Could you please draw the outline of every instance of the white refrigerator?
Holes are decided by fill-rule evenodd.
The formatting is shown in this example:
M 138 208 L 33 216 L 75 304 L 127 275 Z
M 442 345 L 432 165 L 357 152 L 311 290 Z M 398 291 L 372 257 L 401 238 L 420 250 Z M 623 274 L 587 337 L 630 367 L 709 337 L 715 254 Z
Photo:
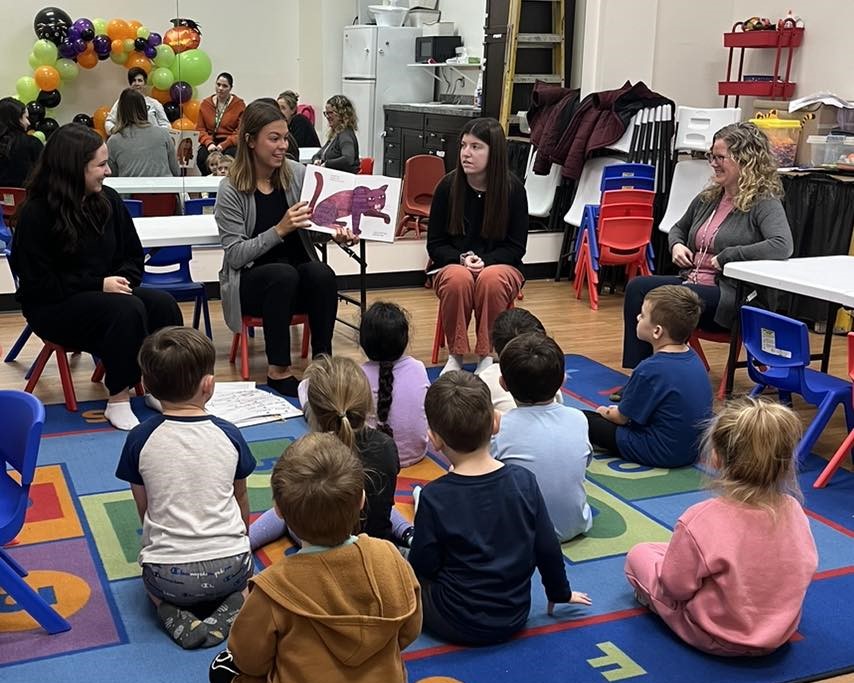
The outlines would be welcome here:
M 384 163 L 383 157 L 384 105 L 392 103 L 420 103 L 432 101 L 433 79 L 429 69 L 406 67 L 415 61 L 415 39 L 422 35 L 422 29 L 413 27 L 360 26 L 345 26 L 343 37 L 342 93 L 353 102 L 358 120 L 357 138 L 361 157 L 373 157 L 375 171 L 380 174 Z

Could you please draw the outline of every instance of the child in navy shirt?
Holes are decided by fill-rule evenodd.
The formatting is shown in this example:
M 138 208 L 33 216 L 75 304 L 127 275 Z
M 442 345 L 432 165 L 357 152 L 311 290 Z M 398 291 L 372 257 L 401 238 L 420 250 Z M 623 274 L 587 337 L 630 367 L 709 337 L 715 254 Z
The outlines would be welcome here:
M 591 604 L 588 595 L 571 591 L 560 546 L 534 475 L 526 469 L 497 461 L 489 455 L 489 438 L 497 431 L 499 419 L 493 409 L 488 387 L 478 378 L 461 371 L 450 371 L 439 378 L 428 390 L 425 401 L 430 440 L 453 464 L 453 471 L 428 484 L 421 493 L 415 518 L 415 532 L 409 559 L 422 586 L 424 629 L 449 642 L 470 645 L 484 645 L 506 641 L 525 626 L 530 607 L 532 573 L 539 570 L 549 603 L 548 611 L 551 615 L 555 603 Z
M 639 364 L 624 388 L 619 406 L 599 407 L 596 413 L 587 412 L 591 442 L 626 460 L 653 467 L 669 468 L 690 465 L 698 458 L 700 437 L 705 421 L 712 416 L 712 393 L 705 367 L 687 342 L 698 322 L 702 309 L 702 302 L 690 288 L 677 285 L 666 285 L 653 290 L 646 295 L 637 322 L 637 337 L 652 344 L 654 354 Z

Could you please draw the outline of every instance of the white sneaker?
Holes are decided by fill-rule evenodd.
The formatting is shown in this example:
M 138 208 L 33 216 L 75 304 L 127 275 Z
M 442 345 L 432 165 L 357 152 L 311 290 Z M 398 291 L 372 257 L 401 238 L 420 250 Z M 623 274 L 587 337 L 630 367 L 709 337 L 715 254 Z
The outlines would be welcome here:
M 412 491 L 413 503 L 413 515 L 416 513 L 418 508 L 422 487 L 418 485 L 414 486 Z
M 449 354 L 448 358 L 445 365 L 440 373 L 440 376 L 451 371 L 462 370 L 463 358 L 463 354 Z
M 132 410 L 129 401 L 123 401 L 119 402 L 108 402 L 104 412 L 104 417 L 117 429 L 125 431 L 129 431 L 140 424 Z
M 476 368 L 474 372 L 475 375 L 478 375 L 492 365 L 494 361 L 491 355 L 487 355 L 480 358 Z
M 163 412 L 163 408 L 160 400 L 155 397 L 149 393 L 145 393 L 144 398 L 144 402 L 146 406 L 155 411 L 161 413 Z

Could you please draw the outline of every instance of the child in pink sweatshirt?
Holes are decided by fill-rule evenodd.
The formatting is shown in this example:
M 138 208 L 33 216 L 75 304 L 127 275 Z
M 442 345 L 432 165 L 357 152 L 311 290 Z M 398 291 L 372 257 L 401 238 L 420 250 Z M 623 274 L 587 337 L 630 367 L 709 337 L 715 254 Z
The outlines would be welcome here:
M 624 570 L 639 602 L 655 612 L 683 641 L 707 653 L 726 656 L 766 655 L 786 643 L 799 626 L 805 594 L 817 566 L 817 550 L 801 503 L 793 454 L 801 434 L 801 422 L 791 410 L 779 404 L 747 399 L 729 404 L 712 423 L 706 437 L 717 476 L 711 487 L 720 495 L 689 508 L 677 522 L 670 543 L 641 543 L 629 551 Z

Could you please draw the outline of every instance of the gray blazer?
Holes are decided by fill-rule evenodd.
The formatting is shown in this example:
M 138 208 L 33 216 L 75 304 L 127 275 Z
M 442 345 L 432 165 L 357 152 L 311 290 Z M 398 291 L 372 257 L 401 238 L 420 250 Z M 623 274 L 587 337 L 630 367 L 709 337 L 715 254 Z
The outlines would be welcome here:
M 227 325 L 235 334 L 241 331 L 240 279 L 242 270 L 251 266 L 256 259 L 283 241 L 273 226 L 256 237 L 252 237 L 256 220 L 256 210 L 253 192 L 240 192 L 232 186 L 229 179 L 225 178 L 218 188 L 214 213 L 223 250 L 223 263 L 219 275 L 223 313 Z M 297 162 L 286 160 L 293 175 L 293 181 L 285 193 L 289 206 L 293 205 L 299 201 L 306 167 Z M 299 233 L 304 246 L 311 259 L 317 261 L 318 257 L 312 241 L 310 231 L 301 229 Z
M 322 160 L 327 168 L 355 173 L 359 171 L 360 163 L 358 141 L 355 132 L 347 127 L 325 143 L 317 153 L 313 156 L 312 161 Z
M 790 257 L 793 251 L 793 240 L 790 227 L 781 202 L 778 198 L 767 198 L 758 200 L 748 212 L 733 210 L 724 220 L 715 236 L 711 251 L 716 257 L 722 269 L 726 263 L 733 261 L 764 260 L 784 260 Z M 668 239 L 671 251 L 675 244 L 687 245 L 693 252 L 697 231 L 709 218 L 717 206 L 717 202 L 704 202 L 698 194 L 690 204 L 685 214 L 671 229 Z M 727 328 L 731 327 L 736 313 L 736 284 L 720 272 L 717 277 L 718 285 L 721 291 L 719 304 L 715 316 L 715 322 Z M 684 269 L 679 275 L 687 276 L 689 269 Z

